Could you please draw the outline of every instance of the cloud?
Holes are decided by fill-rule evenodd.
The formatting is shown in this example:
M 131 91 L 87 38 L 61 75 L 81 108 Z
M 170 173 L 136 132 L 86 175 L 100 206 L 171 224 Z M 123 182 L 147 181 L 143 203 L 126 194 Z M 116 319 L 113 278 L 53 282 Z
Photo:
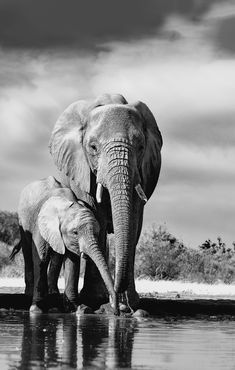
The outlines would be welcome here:
M 113 40 L 120 40 L 124 41 L 135 40 L 155 35 L 164 23 L 167 17 L 176 14 L 196 22 L 209 10 L 212 5 L 218 1 L 214 0 L 183 0 L 179 1 L 165 0 L 148 0 L 146 3 L 141 0 L 135 0 L 112 2 L 105 0 L 94 1 L 90 0 L 85 1 L 63 0 L 50 0 L 46 2 L 33 2 L 30 0 L 24 0 L 20 2 L 16 0 L 10 2 L 4 1 L 0 1 L 0 45 L 6 48 L 18 47 L 19 48 L 72 48 L 82 50 L 100 50 L 100 44 Z
M 233 0 L 229 0 L 222 4 L 219 3 L 212 7 L 206 17 L 206 21 L 214 25 L 213 32 L 210 33 L 211 37 L 215 44 L 217 49 L 221 50 L 221 57 L 225 52 L 229 55 L 230 54 L 232 55 L 235 51 L 234 39 L 235 25 L 235 4 Z
M 20 192 L 25 185 L 31 181 L 53 174 L 57 176 L 57 171 L 49 154 L 48 145 L 51 131 L 58 116 L 71 102 L 83 97 L 90 97 L 90 82 L 93 72 L 94 56 L 85 57 L 68 52 L 64 53 L 57 52 L 49 53 L 41 53 L 23 50 L 7 51 L 0 51 L 1 73 L 4 78 L 4 84 L 0 86 L 0 122 L 1 134 L 0 138 L 1 176 L 1 209 L 16 209 Z
M 160 178 L 159 186 L 152 199 L 147 203 L 145 211 L 145 224 L 158 223 L 165 224 L 169 231 L 185 242 L 188 246 L 195 247 L 203 243 L 206 239 L 210 238 L 215 241 L 217 236 L 221 236 L 226 243 L 231 246 L 232 241 L 234 241 L 234 209 L 233 205 L 234 193 L 234 184 L 220 186 L 215 182 L 211 182 L 209 186 L 205 186 L 203 182 L 199 187 L 184 185 L 183 182 L 169 186 L 166 185 L 162 186 Z
M 169 147 L 164 148 L 163 155 L 162 182 L 164 186 L 166 185 L 174 187 L 174 185 L 180 183 L 185 185 L 197 187 L 200 186 L 210 186 L 210 184 L 215 184 L 219 187 L 228 184 L 232 186 L 235 182 L 235 172 L 233 166 L 233 162 L 235 155 L 235 149 L 233 148 L 224 152 L 215 147 L 213 150 L 205 148 L 201 149 L 196 147 L 187 146 L 186 144 L 183 146 L 177 142 Z
M 209 111 L 203 114 L 202 112 L 195 112 L 193 115 L 189 112 L 181 116 L 175 117 L 174 124 L 169 128 L 168 133 L 171 140 L 179 140 L 182 144 L 186 144 L 202 148 L 202 150 L 212 148 L 220 148 L 221 150 L 225 150 L 234 147 L 235 138 L 234 119 L 235 109 L 231 107 L 224 111 L 219 105 L 215 109 L 210 112 Z

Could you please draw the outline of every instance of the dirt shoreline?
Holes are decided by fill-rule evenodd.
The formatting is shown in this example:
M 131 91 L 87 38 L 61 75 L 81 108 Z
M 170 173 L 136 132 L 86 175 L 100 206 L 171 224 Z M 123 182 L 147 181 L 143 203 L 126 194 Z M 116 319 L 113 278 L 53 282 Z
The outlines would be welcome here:
M 214 285 L 199 283 L 194 283 L 178 281 L 166 281 L 162 280 L 158 281 L 153 281 L 145 279 L 137 280 L 136 281 L 136 288 L 141 297 L 145 298 L 170 299 L 189 299 L 187 300 L 196 299 L 226 299 L 235 300 L 235 285 L 230 283 L 230 285 L 221 283 L 213 284 Z M 0 278 L 0 293 L 23 293 L 25 284 L 23 278 Z M 58 283 L 59 288 L 62 292 L 64 289 L 64 281 L 62 277 Z M 81 278 L 79 285 L 80 290 L 84 281 Z
M 235 320 L 235 300 L 221 299 L 199 299 L 195 297 L 190 299 L 173 298 L 159 297 L 155 298 L 145 297 L 141 297 L 140 300 L 139 308 L 147 311 L 152 316 L 167 318 L 173 317 L 182 318 L 200 318 L 204 317 L 212 319 L 229 319 Z M 14 293 L 0 293 L 0 314 L 9 311 L 9 312 L 16 311 L 24 311 L 29 309 L 31 302 L 24 294 Z M 63 309 L 63 299 L 62 294 L 58 301 L 62 312 L 66 312 Z M 47 308 L 55 307 L 54 305 L 50 306 Z
M 159 281 L 137 280 L 135 284 L 140 295 L 140 303 L 139 308 L 146 310 L 151 316 L 166 317 L 200 317 L 206 315 L 206 317 L 217 317 L 235 319 L 235 286 L 222 284 L 213 285 L 179 282 Z M 30 305 L 30 301 L 24 294 L 24 279 L 0 278 L 0 312 L 7 310 L 28 310 Z M 64 285 L 63 279 L 60 279 L 59 286 L 62 294 Z M 60 303 L 63 307 L 63 296 L 59 298 Z

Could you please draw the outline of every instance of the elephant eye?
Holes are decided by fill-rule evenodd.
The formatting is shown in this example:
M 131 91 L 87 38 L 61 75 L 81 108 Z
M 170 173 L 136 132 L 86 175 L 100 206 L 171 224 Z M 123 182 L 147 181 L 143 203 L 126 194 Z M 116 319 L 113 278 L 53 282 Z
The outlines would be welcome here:
M 73 229 L 72 232 L 74 235 L 77 235 L 78 233 L 77 229 Z
M 90 146 L 91 151 L 94 153 L 98 152 L 97 151 L 97 145 L 95 143 L 91 143 Z

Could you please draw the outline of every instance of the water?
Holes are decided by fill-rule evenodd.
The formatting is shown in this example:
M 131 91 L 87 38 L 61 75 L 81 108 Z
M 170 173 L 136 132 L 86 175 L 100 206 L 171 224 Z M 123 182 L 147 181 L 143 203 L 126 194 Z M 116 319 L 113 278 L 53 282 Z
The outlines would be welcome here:
M 78 316 L 74 314 L 45 314 L 37 316 L 30 316 L 28 312 L 18 312 L 0 311 L 0 369 L 73 369 L 93 368 L 108 369 L 120 368 L 135 369 L 217 369 L 235 369 L 235 321 L 228 319 L 223 320 L 214 318 L 195 319 L 151 318 L 145 319 L 119 318 L 102 315 L 88 315 Z

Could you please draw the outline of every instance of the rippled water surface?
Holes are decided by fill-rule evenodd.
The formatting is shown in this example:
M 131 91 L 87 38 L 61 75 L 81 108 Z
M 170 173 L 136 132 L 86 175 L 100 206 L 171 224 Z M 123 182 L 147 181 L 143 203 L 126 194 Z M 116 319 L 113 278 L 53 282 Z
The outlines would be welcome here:
M 235 321 L 227 319 L 220 320 L 215 318 L 195 319 L 172 319 L 154 318 L 142 319 L 120 318 L 96 315 L 88 315 L 78 316 L 74 314 L 45 314 L 37 316 L 30 316 L 28 312 L 17 312 L 1 311 L 0 316 L 0 369 L 28 369 L 53 368 L 57 369 L 82 368 L 96 368 L 170 369 L 235 369 Z

